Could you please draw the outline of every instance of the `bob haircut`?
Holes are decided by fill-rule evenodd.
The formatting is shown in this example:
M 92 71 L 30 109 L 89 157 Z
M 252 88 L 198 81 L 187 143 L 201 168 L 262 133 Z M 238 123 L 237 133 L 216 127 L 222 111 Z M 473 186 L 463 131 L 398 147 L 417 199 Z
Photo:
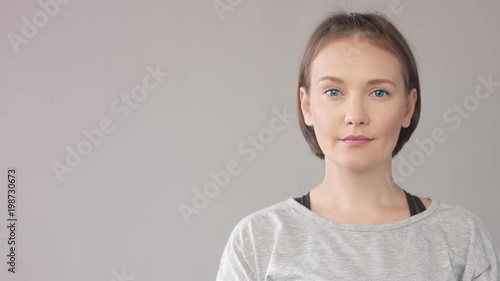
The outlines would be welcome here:
M 320 159 L 324 160 L 325 156 L 318 144 L 313 126 L 309 126 L 305 124 L 300 99 L 300 88 L 304 87 L 308 95 L 310 91 L 310 84 L 311 64 L 323 47 L 332 40 L 336 39 L 353 37 L 364 44 L 371 43 L 392 53 L 399 59 L 402 70 L 402 75 L 405 85 L 405 92 L 408 96 L 411 89 L 415 88 L 417 92 L 417 98 L 414 112 L 412 116 L 410 125 L 406 128 L 401 128 L 397 143 L 392 153 L 392 157 L 396 156 L 410 138 L 419 123 L 421 103 L 419 77 L 415 58 L 407 42 L 404 37 L 390 21 L 383 16 L 375 13 L 348 13 L 344 11 L 334 11 L 316 27 L 308 41 L 305 51 L 301 60 L 297 94 L 297 108 L 299 125 L 303 135 L 311 150 Z

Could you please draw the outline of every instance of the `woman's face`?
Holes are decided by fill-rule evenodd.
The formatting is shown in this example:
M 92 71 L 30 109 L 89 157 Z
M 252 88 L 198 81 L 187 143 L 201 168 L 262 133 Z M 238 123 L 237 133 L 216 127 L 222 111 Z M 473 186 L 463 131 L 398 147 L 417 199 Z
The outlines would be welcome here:
M 301 105 L 306 124 L 314 127 L 319 145 L 328 160 L 333 162 L 342 167 L 354 170 L 368 170 L 391 161 L 393 151 L 396 145 L 401 127 L 409 127 L 417 96 L 416 89 L 411 89 L 409 97 L 404 91 L 404 82 L 399 61 L 393 54 L 372 44 L 364 43 L 361 47 L 354 37 L 343 39 L 338 39 L 327 44 L 319 53 L 311 65 L 310 92 L 306 95 L 306 89 L 300 88 Z M 373 140 L 364 145 L 358 146 L 351 145 L 340 140 L 350 135 L 363 135 Z

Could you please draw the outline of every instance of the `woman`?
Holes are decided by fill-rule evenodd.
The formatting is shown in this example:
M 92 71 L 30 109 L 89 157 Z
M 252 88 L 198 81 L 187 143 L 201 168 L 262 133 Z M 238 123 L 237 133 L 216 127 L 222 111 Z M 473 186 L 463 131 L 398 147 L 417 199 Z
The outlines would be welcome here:
M 396 184 L 392 177 L 392 159 L 409 139 L 418 124 L 421 104 L 419 79 L 415 59 L 405 39 L 390 22 L 380 15 L 338 12 L 331 15 L 318 25 L 310 38 L 301 62 L 297 95 L 297 106 L 301 130 L 313 153 L 325 161 L 325 175 L 323 181 L 302 197 L 293 197 L 249 215 L 240 221 L 233 230 L 222 255 L 217 280 L 419 280 L 500 280 L 499 259 L 491 238 L 485 227 L 475 215 L 463 208 L 412 195 Z

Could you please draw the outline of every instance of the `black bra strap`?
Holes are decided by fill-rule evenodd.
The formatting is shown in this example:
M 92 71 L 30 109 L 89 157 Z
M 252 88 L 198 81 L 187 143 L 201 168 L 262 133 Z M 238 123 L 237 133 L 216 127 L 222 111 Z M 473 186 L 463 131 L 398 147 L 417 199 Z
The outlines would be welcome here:
M 309 192 L 305 195 L 304 195 L 301 197 L 294 198 L 295 200 L 304 206 L 309 209 L 311 209 L 310 202 L 310 198 L 309 193 L 311 192 Z
M 426 209 L 425 205 L 423 203 L 419 197 L 415 196 L 413 196 L 415 199 L 417 207 L 417 213 L 419 213 L 425 211 Z
M 408 203 L 410 210 L 411 216 L 413 216 L 422 212 L 426 210 L 426 208 L 425 206 L 419 197 L 410 194 L 404 190 Z
M 413 197 L 405 190 L 404 192 L 405 192 L 406 197 L 409 207 L 411 215 L 412 216 L 414 216 L 417 212 L 417 208 L 418 208 Z

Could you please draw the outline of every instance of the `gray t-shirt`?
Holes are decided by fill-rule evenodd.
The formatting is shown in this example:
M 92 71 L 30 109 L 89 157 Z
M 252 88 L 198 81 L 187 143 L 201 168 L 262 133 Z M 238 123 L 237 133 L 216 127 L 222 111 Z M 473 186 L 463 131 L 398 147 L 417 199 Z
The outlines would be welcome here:
M 216 281 L 234 281 L 247 280 L 260 281 L 327 280 L 380 281 L 398 280 L 434 281 L 455 280 L 500 281 L 500 268 L 499 255 L 487 230 L 477 216 L 465 208 L 443 203 L 433 199 L 431 205 L 424 212 L 394 223 L 374 225 L 344 224 L 328 220 L 316 214 L 291 198 L 250 214 L 238 222 L 231 233 L 222 255 Z

